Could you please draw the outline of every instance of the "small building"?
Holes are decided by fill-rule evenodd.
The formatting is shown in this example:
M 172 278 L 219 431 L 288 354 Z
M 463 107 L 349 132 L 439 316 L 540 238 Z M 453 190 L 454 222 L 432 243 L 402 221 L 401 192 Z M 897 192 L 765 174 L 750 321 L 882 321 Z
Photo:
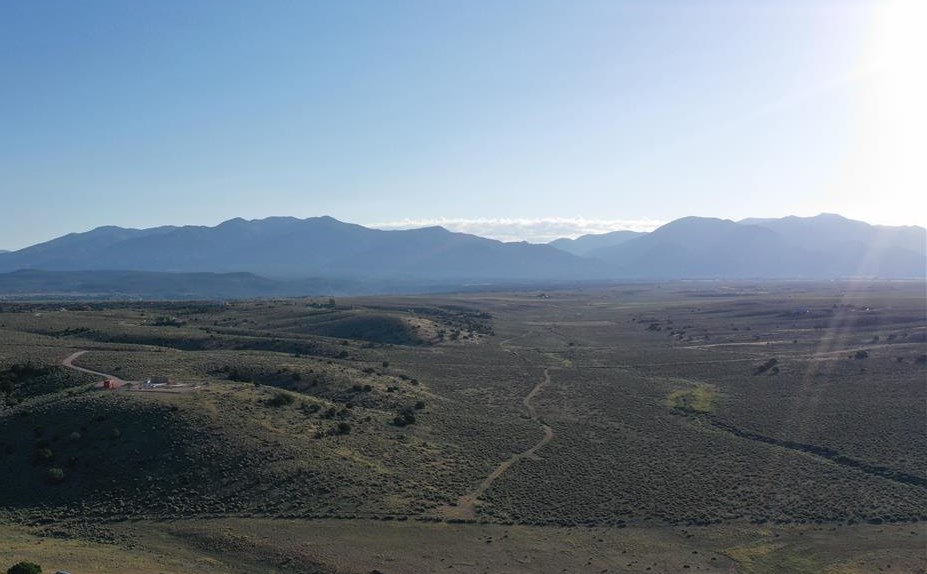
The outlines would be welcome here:
M 118 388 L 118 384 L 116 380 L 114 379 L 108 379 L 103 382 L 103 389 L 108 389 L 110 390 Z
M 173 386 L 173 382 L 170 378 L 161 376 L 152 376 L 146 380 L 145 384 L 145 388 L 158 388 L 168 386 Z

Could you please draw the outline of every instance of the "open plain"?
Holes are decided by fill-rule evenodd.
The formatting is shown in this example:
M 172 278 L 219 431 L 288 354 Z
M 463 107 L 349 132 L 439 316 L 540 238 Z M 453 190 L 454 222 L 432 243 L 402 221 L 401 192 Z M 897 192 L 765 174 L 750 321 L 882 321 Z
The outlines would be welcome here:
M 709 281 L 614 285 L 587 289 L 400 297 L 232 301 L 225 303 L 0 303 L 0 564 L 31 560 L 72 572 L 635 572 L 924 572 L 927 567 L 927 313 L 924 282 L 840 282 L 724 283 Z

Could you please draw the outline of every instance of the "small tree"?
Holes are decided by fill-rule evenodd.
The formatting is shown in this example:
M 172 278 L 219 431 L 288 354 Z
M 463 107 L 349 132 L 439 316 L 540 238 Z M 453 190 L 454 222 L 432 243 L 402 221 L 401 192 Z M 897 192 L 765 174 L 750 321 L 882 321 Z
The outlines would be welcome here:
M 59 484 L 63 482 L 65 478 L 65 472 L 60 468 L 55 467 L 48 469 L 47 476 L 49 483 L 54 484 Z
M 22 561 L 9 568 L 6 574 L 42 574 L 42 568 L 37 564 L 26 561 Z
M 412 409 L 406 408 L 399 412 L 393 420 L 393 424 L 397 426 L 402 427 L 410 425 L 415 424 L 416 420 L 415 414 Z

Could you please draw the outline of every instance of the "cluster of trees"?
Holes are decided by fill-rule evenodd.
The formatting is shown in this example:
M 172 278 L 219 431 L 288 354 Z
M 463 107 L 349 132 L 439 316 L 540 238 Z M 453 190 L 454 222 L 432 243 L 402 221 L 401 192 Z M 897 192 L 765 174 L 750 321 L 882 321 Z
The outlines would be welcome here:
M 12 405 L 17 404 L 28 398 L 60 391 L 80 384 L 80 378 L 73 378 L 69 372 L 60 367 L 28 362 L 9 365 L 5 368 L 0 368 L 0 407 L 4 404 Z
M 8 368 L 0 372 L 0 394 L 13 395 L 18 385 L 35 378 L 46 376 L 51 373 L 51 369 L 47 367 L 28 362 L 23 364 L 13 364 Z

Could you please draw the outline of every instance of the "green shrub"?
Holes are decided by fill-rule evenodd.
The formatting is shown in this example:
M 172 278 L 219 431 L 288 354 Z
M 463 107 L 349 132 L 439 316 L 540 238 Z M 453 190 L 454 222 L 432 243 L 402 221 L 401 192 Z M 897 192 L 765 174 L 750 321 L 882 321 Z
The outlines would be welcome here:
M 42 568 L 37 564 L 26 561 L 22 561 L 9 568 L 6 574 L 41 574 Z
M 415 424 L 416 420 L 415 414 L 412 409 L 406 408 L 399 412 L 395 418 L 394 416 L 393 423 L 394 425 L 402 427 L 410 425 Z
M 63 482 L 65 478 L 65 472 L 60 468 L 54 467 L 48 469 L 47 474 L 47 478 L 50 484 L 59 484 Z
M 292 404 L 295 400 L 293 396 L 287 393 L 282 392 L 278 392 L 270 399 L 267 402 L 268 405 L 274 407 L 279 407 L 288 405 Z

